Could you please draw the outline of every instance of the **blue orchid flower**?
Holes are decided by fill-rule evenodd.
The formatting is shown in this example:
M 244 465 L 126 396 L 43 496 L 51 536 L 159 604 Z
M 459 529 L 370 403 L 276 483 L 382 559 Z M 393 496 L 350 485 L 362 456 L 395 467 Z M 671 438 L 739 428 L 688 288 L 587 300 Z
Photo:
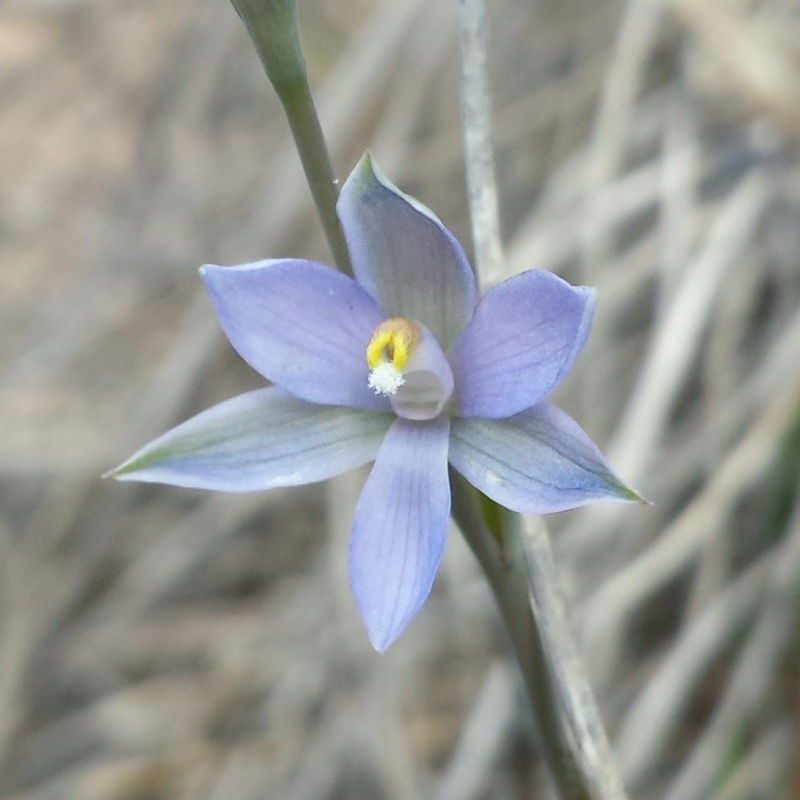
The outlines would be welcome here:
M 384 651 L 407 626 L 429 594 L 443 555 L 450 513 L 448 463 L 489 498 L 516 512 L 551 513 L 602 500 L 627 501 L 639 499 L 609 469 L 598 449 L 572 418 L 544 400 L 570 370 L 588 335 L 596 302 L 593 289 L 572 286 L 547 271 L 526 271 L 494 287 L 477 303 L 473 274 L 460 244 L 431 211 L 392 185 L 365 154 L 344 184 L 337 207 L 353 263 L 355 280 L 318 263 L 295 259 L 270 260 L 234 267 L 204 266 L 200 271 L 225 334 L 242 359 L 274 385 L 230 399 L 198 415 L 152 441 L 111 473 L 116 478 L 232 492 L 253 491 L 312 483 L 374 461 L 356 507 L 349 548 L 349 582 L 372 645 Z

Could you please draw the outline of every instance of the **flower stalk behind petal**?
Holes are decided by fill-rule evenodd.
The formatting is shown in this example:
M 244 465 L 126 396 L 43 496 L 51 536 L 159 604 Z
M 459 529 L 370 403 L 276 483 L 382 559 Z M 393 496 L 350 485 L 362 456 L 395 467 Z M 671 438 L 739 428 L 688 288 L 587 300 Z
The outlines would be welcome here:
M 523 561 L 520 557 L 516 529 L 519 524 L 518 515 L 499 508 L 499 524 L 503 542 L 499 543 L 482 521 L 474 491 L 459 474 L 451 470 L 453 517 L 484 571 L 507 627 L 527 690 L 545 756 L 562 800 L 590 800 L 594 796 L 584 778 L 579 755 L 561 717 L 558 697 L 553 689 L 553 681 L 542 629 L 530 605 L 528 579 Z M 611 800 L 625 800 L 622 796 L 603 795 Z

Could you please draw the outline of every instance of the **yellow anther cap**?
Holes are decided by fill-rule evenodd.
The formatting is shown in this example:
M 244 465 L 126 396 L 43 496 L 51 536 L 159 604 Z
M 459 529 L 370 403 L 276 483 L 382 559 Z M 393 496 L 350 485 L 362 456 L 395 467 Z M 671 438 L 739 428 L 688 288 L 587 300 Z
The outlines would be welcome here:
M 370 370 L 374 370 L 382 363 L 390 363 L 396 370 L 400 371 L 404 368 L 420 334 L 419 329 L 415 323 L 407 319 L 398 317 L 389 319 L 380 324 L 373 333 L 366 351 L 367 364 Z

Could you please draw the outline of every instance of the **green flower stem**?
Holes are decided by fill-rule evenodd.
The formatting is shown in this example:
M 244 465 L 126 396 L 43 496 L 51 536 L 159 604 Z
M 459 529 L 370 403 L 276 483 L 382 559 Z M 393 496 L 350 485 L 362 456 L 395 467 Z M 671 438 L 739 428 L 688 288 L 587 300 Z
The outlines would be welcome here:
M 306 66 L 301 44 L 296 0 L 230 0 L 242 20 L 255 46 L 266 73 L 284 108 L 301 161 L 333 258 L 340 271 L 352 276 L 352 269 L 347 246 L 336 210 L 338 187 L 308 82 Z
M 584 780 L 583 773 L 562 721 L 556 693 L 552 690 L 550 669 L 543 639 L 529 600 L 527 570 L 518 524 L 509 524 L 516 515 L 500 509 L 505 548 L 499 546 L 494 536 L 485 526 L 474 492 L 461 476 L 451 470 L 452 502 L 453 517 L 484 571 L 495 596 L 500 611 L 506 623 L 534 713 L 544 754 L 562 800 L 595 800 L 596 796 Z
M 627 800 L 625 789 L 590 685 L 586 677 L 583 661 L 572 633 L 567 607 L 561 591 L 557 568 L 546 525 L 541 517 L 508 514 L 509 525 L 514 527 L 512 539 L 516 547 L 514 557 L 524 561 L 527 573 L 530 600 L 548 659 L 552 681 L 551 687 L 558 700 L 562 722 L 568 732 L 567 738 L 573 745 L 580 766 L 581 780 L 590 790 L 591 796 L 608 800 Z
M 286 113 L 307 180 L 335 263 L 339 270 L 352 277 L 352 268 L 347 246 L 336 210 L 339 184 L 333 172 L 324 138 L 307 80 L 278 92 Z

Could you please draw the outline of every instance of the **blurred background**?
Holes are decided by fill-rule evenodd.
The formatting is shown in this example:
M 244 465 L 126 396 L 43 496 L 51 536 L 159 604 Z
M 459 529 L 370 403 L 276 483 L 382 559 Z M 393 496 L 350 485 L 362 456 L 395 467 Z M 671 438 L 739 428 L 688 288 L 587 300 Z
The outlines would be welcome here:
M 344 476 L 328 485 L 236 497 L 98 479 L 148 439 L 204 407 L 262 383 L 226 344 L 198 281 L 197 266 L 293 255 L 329 260 L 285 122 L 237 16 L 225 0 L 5 0 L 0 15 L 0 797 L 18 800 L 244 800 L 279 797 L 283 800 L 548 797 L 549 788 L 501 622 L 469 552 L 454 532 L 433 596 L 407 633 L 382 657 L 370 650 L 346 586 L 346 538 L 361 475 Z M 633 798 L 747 800 L 799 798 L 800 625 L 800 5 L 790 0 L 490 0 L 490 69 L 507 275 L 535 265 L 599 288 L 599 311 L 590 344 L 555 400 L 579 419 L 623 477 L 655 503 L 650 507 L 595 507 L 548 518 L 556 555 L 590 676 Z M 300 0 L 306 54 L 337 172 L 343 178 L 367 146 L 395 182 L 433 208 L 469 249 L 462 157 L 455 3 L 418 0 Z

